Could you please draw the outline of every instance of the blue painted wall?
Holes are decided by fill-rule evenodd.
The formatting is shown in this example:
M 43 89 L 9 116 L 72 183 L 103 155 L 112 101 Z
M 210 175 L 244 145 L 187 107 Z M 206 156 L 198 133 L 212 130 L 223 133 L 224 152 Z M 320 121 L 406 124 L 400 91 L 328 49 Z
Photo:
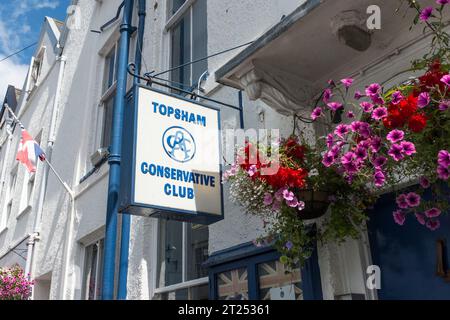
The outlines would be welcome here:
M 372 212 L 369 224 L 369 234 L 373 259 L 373 263 L 381 267 L 381 280 L 382 288 L 378 292 L 380 300 L 399 299 L 450 299 L 450 283 L 436 275 L 437 264 L 436 259 L 437 254 L 436 243 L 439 238 L 446 239 L 447 246 L 450 245 L 450 215 L 441 218 L 441 228 L 433 232 L 418 223 L 413 215 L 408 216 L 404 226 L 397 225 L 393 220 L 392 213 L 396 209 L 395 198 L 393 193 L 382 197 Z M 447 262 L 449 257 L 447 251 Z

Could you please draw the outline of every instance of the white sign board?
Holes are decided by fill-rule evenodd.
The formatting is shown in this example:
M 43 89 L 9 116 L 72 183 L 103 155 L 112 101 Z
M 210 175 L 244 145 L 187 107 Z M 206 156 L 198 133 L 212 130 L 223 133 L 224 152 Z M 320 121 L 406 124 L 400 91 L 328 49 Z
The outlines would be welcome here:
M 190 220 L 189 215 L 221 218 L 223 214 L 223 205 L 221 179 L 220 115 L 218 110 L 160 92 L 137 86 L 136 92 L 135 113 L 133 117 L 135 122 L 134 133 L 134 151 L 131 187 L 130 205 L 134 207 L 141 207 L 151 209 L 146 211 L 150 215 L 154 212 L 170 212 L 176 214 L 178 220 L 184 220 L 183 215 L 186 215 L 186 221 Z

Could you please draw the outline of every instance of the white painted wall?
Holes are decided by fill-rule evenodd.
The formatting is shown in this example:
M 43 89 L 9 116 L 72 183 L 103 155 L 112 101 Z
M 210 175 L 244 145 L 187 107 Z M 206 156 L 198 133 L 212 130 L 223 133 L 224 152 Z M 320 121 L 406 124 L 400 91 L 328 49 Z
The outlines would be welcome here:
M 106 211 L 108 166 L 104 165 L 100 170 L 80 185 L 78 180 L 91 168 L 90 155 L 98 148 L 100 115 L 99 106 L 103 73 L 103 59 L 101 55 L 117 36 L 118 22 L 101 34 L 91 33 L 91 28 L 96 30 L 115 15 L 121 0 L 96 1 L 80 0 L 79 4 L 82 16 L 80 29 L 70 31 L 64 52 L 67 57 L 67 65 L 64 76 L 57 127 L 57 136 L 52 161 L 55 167 L 76 193 L 75 253 L 71 262 L 71 290 L 73 298 L 81 299 L 81 281 L 84 263 L 84 248 L 103 236 Z M 208 53 L 212 54 L 225 49 L 254 40 L 305 1 L 295 0 L 277 0 L 231 1 L 208 0 Z M 43 218 L 41 239 L 37 244 L 33 271 L 36 278 L 41 277 L 51 283 L 45 282 L 45 289 L 50 291 L 49 298 L 56 299 L 61 298 L 62 262 L 64 243 L 66 239 L 66 222 L 69 206 L 67 194 L 55 177 L 50 173 Z M 155 288 L 157 256 L 156 252 L 157 220 L 148 218 L 132 217 L 130 250 L 128 299 L 151 299 Z M 324 246 L 319 248 L 319 259 L 325 299 L 333 299 L 335 295 L 351 292 L 363 293 L 363 271 L 357 243 L 351 242 L 342 247 Z M 229 202 L 227 189 L 225 195 L 225 220 L 210 226 L 210 253 L 253 240 L 262 233 L 262 224 L 259 219 L 243 214 L 242 209 Z M 147 2 L 147 15 L 144 45 L 144 71 L 168 69 L 170 35 L 164 31 L 168 1 L 155 0 Z M 47 140 L 46 135 L 57 69 L 49 70 L 48 85 L 43 84 L 30 99 L 29 107 L 22 106 L 21 119 L 33 135 L 44 127 L 42 142 Z M 244 93 L 245 128 L 279 128 L 284 136 L 290 135 L 293 121 L 276 113 L 261 101 L 250 101 Z M 218 100 L 237 105 L 239 96 L 236 90 L 216 84 L 214 72 L 240 51 L 238 50 L 209 60 L 208 68 L 211 75 L 205 86 L 208 95 Z M 0 233 L 0 256 L 13 244 L 30 232 L 32 214 L 26 213 L 16 220 L 17 212 L 13 212 L 7 231 Z M 405 65 L 410 57 L 419 55 L 426 45 L 422 44 L 421 49 L 411 52 L 407 51 L 389 61 L 375 73 L 368 73 L 359 84 L 384 80 L 387 72 L 394 73 Z M 239 118 L 236 111 L 222 108 L 223 128 L 233 128 L 239 126 Z M 22 186 L 24 169 L 20 168 L 17 186 Z M 13 166 L 15 155 L 10 154 L 7 160 Z M 18 137 L 13 142 L 13 149 L 17 147 Z M 129 60 L 134 61 L 133 48 Z M 36 182 L 40 181 L 39 170 Z
M 17 167 L 17 178 L 15 190 L 13 190 L 13 202 L 11 214 L 7 222 L 6 229 L 0 231 L 0 258 L 4 257 L 5 267 L 17 263 L 24 266 L 25 260 L 10 250 L 23 243 L 17 248 L 22 256 L 26 256 L 24 239 L 31 233 L 34 221 L 34 212 L 36 207 L 39 193 L 39 184 L 42 174 L 42 163 L 39 164 L 35 179 L 35 185 L 31 201 L 27 205 L 27 191 L 29 175 L 25 167 L 15 160 L 21 135 L 20 127 L 17 125 L 9 154 L 2 153 L 1 166 L 6 162 L 6 178 L 5 185 L 0 196 L 0 215 L 6 215 L 6 194 L 10 181 L 10 172 Z M 16 114 L 31 135 L 35 137 L 41 133 L 41 145 L 45 145 L 48 138 L 48 130 L 55 93 L 55 89 L 59 70 L 54 48 L 54 42 L 50 39 L 55 36 L 50 34 L 52 31 L 49 25 L 50 21 L 46 19 L 42 28 L 41 37 L 34 55 L 36 56 L 42 47 L 46 47 L 44 58 L 42 64 L 41 73 L 38 81 L 39 85 L 35 87 L 28 93 L 23 90 L 18 103 Z M 6 125 L 0 133 L 3 148 L 6 141 Z M 27 87 L 26 82 L 23 89 Z

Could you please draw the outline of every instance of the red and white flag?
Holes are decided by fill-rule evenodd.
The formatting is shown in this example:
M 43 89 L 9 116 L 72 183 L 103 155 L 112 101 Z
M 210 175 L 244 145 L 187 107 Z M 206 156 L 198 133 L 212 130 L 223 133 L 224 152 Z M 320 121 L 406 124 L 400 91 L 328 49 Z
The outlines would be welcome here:
M 22 137 L 20 142 L 16 160 L 17 160 L 26 166 L 29 172 L 32 173 L 36 171 L 36 166 L 38 157 L 41 161 L 45 161 L 45 154 L 39 145 L 31 136 L 25 129 L 22 129 Z

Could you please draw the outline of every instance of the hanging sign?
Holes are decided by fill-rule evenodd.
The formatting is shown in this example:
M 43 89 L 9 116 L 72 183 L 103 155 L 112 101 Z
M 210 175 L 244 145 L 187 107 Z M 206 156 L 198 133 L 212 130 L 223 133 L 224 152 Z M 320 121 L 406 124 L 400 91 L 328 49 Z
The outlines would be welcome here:
M 123 213 L 158 217 L 203 224 L 209 224 L 223 219 L 223 195 L 221 178 L 220 110 L 190 100 L 184 99 L 153 89 L 137 85 L 128 98 L 128 105 L 125 113 L 124 134 L 122 147 L 120 207 L 119 211 Z

